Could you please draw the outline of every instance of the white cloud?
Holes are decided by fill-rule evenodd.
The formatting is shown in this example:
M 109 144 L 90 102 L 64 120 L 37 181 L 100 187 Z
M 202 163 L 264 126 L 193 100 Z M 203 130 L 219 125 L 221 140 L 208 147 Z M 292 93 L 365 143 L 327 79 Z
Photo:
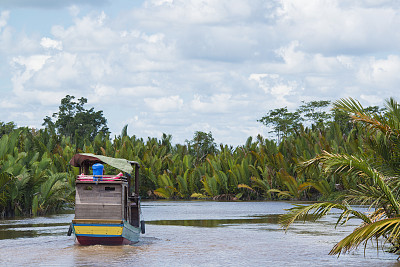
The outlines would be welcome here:
M 62 50 L 62 42 L 56 40 L 50 39 L 52 38 L 43 37 L 41 40 L 40 44 L 45 48 L 50 48 L 60 50 Z
M 23 57 L 21 56 L 13 58 L 12 63 L 14 66 L 17 65 L 21 66 L 27 71 L 38 71 L 43 67 L 45 63 L 50 57 L 51 56 L 43 55 L 34 55 L 27 57 Z
M 85 83 L 83 75 L 80 73 L 81 67 L 80 63 L 77 58 L 77 55 L 66 52 L 62 52 L 50 57 L 49 56 L 46 63 L 43 67 L 40 72 L 36 73 L 30 82 L 31 82 L 34 87 L 43 88 L 48 88 L 54 90 L 59 90 L 63 88 L 68 88 L 68 85 L 73 85 L 75 86 L 80 84 Z
M 13 91 L 16 95 L 16 96 L 27 100 L 31 99 L 31 96 L 26 94 L 24 89 L 25 83 L 29 81 L 37 71 L 38 71 L 43 67 L 45 63 L 49 58 L 49 56 L 43 55 L 31 55 L 33 56 L 25 57 L 20 56 L 12 59 L 11 64 L 15 70 L 14 74 L 12 78 L 13 87 Z
M 253 80 L 258 82 L 259 87 L 263 90 L 268 97 L 272 97 L 272 100 L 278 101 L 279 105 L 284 106 L 288 105 L 287 96 L 293 95 L 295 90 L 302 90 L 297 81 L 290 81 L 286 80 L 277 74 L 251 74 L 248 80 Z
M 102 5 L 108 1 L 106 0 L 65 0 L 61 1 L 45 0 L 34 0 L 36 1 L 28 0 L 2 0 L 1 4 L 4 6 L 12 8 L 13 7 L 18 7 L 29 8 L 31 7 L 36 8 L 40 8 L 49 10 L 50 13 L 53 8 L 62 8 L 67 7 L 71 5 L 78 4 L 91 5 L 95 6 Z
M 353 4 L 352 1 L 329 1 L 323 0 L 313 1 L 301 0 L 297 1 L 283 0 L 281 9 L 279 13 L 278 28 L 286 34 L 291 39 L 299 40 L 304 46 L 304 50 L 329 54 L 336 53 L 349 54 L 366 53 L 378 49 L 382 51 L 389 48 L 392 49 L 396 46 L 393 38 L 399 40 L 397 35 L 387 38 L 394 29 L 399 19 L 397 14 L 398 10 L 393 3 L 392 8 L 388 8 L 384 5 L 378 5 L 374 8 L 368 5 L 364 5 L 359 0 L 358 4 Z
M 78 16 L 80 12 L 80 8 L 76 5 L 71 5 L 68 9 L 70 14 L 72 15 L 70 16 L 76 17 Z
M 350 96 L 372 104 L 390 96 L 398 95 L 400 56 L 398 26 L 400 22 L 400 11 L 395 1 L 379 1 L 277 0 L 271 1 L 153 0 L 145 1 L 142 6 L 129 4 L 125 1 L 112 2 L 108 5 L 88 9 L 77 1 L 69 0 L 63 11 L 66 18 L 46 18 L 46 29 L 42 29 L 34 12 L 30 13 L 30 25 L 22 31 L 13 17 L 13 10 L 0 12 L 0 58 L 3 63 L 0 78 L 7 79 L 13 88 L 10 99 L 2 106 L 2 111 L 20 109 L 21 114 L 14 117 L 18 124 L 38 122 L 38 128 L 44 116 L 56 112 L 60 99 L 67 94 L 86 97 L 98 109 L 104 110 L 113 132 L 119 132 L 124 123 L 129 123 L 135 134 L 144 138 L 164 132 L 173 134 L 175 143 L 192 137 L 194 130 L 212 131 L 218 142 L 243 143 L 249 134 L 256 136 L 264 127 L 256 121 L 270 109 L 286 106 L 294 109 L 304 100 L 336 99 Z M 47 7 L 55 8 L 62 4 L 48 3 Z M 22 116 L 24 112 L 32 112 L 33 117 Z M 45 1 L 39 1 L 35 6 L 46 6 Z
M 145 6 L 146 10 L 141 10 L 143 17 L 147 17 L 151 12 L 153 20 L 173 23 L 180 22 L 185 22 L 191 24 L 215 23 L 230 22 L 243 19 L 251 16 L 252 5 L 246 2 L 241 1 L 223 0 L 218 1 L 208 0 L 199 1 L 193 0 L 192 1 L 188 0 L 162 1 L 157 0 L 153 1 L 146 1 Z
M 368 106 L 382 106 L 383 100 L 382 98 L 376 95 L 367 95 L 361 94 L 359 98 L 360 98 L 359 102 L 360 101 L 366 102 Z
M 66 94 L 65 92 L 44 91 L 39 90 L 35 90 L 28 93 L 28 94 L 32 99 L 36 99 L 42 106 L 55 106 L 60 104 L 62 98 L 64 98 Z
M 7 11 L 2 11 L 0 14 L 0 30 L 1 32 L 2 28 L 4 28 L 7 24 L 8 18 L 9 20 L 10 11 L 6 10 Z
M 16 104 L 17 103 L 12 102 L 9 100 L 3 100 L 1 101 L 0 102 L 0 108 L 3 109 L 12 109 L 17 108 L 20 106 Z
M 65 29 L 61 26 L 52 26 L 52 33 L 57 39 L 62 40 L 64 46 L 68 46 L 70 51 L 83 52 L 98 52 L 107 49 L 113 45 L 119 40 L 119 34 L 108 27 L 104 25 L 107 16 L 103 13 L 96 15 L 88 15 L 81 18 L 75 18 L 75 25 Z
M 390 55 L 385 59 L 380 59 L 372 58 L 368 61 L 362 65 L 358 75 L 359 82 L 363 84 L 373 84 L 376 86 L 384 87 L 388 87 L 392 88 L 397 86 L 400 82 L 400 76 L 397 74 L 400 73 L 400 57 L 397 55 Z
M 13 119 L 17 118 L 22 117 L 29 120 L 33 120 L 35 117 L 33 112 L 15 112 L 11 113 L 11 118 Z
M 193 111 L 201 113 L 217 114 L 220 113 L 228 113 L 236 111 L 239 108 L 245 108 L 248 104 L 245 99 L 235 99 L 232 95 L 223 93 L 221 94 L 215 94 L 210 96 L 208 101 L 204 101 L 202 96 L 196 94 L 191 102 L 191 107 Z
M 90 97 L 90 101 L 89 104 L 92 103 L 98 103 L 102 104 L 107 102 L 115 97 L 117 93 L 117 90 L 114 88 L 113 87 L 101 84 L 97 84 L 93 86 L 92 85 L 93 91 L 93 92 Z
M 148 107 L 149 107 L 156 112 L 164 112 L 175 111 L 181 109 L 183 105 L 183 100 L 177 95 L 173 96 L 158 98 L 144 98 L 144 101 Z
M 303 63 L 305 59 L 305 53 L 296 49 L 299 45 L 299 41 L 292 41 L 288 46 L 280 47 L 280 48 L 276 50 L 277 56 L 278 55 L 284 59 L 286 67 L 289 68 L 293 69 L 299 67 L 299 65 Z
M 354 58 L 349 56 L 340 55 L 336 57 L 339 63 L 343 65 L 345 68 L 350 69 L 354 68 L 355 65 Z
M 136 86 L 134 87 L 129 87 L 121 88 L 118 93 L 123 96 L 128 97 L 138 97 L 140 98 L 147 95 L 147 96 L 151 95 L 152 96 L 157 96 L 162 95 L 162 91 L 160 88 L 153 86 Z

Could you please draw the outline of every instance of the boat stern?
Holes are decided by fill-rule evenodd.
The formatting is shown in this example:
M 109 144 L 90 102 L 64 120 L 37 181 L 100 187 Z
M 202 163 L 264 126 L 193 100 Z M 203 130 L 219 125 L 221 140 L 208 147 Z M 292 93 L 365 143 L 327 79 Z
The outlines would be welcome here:
M 133 231 L 136 229 L 131 229 L 130 225 L 126 222 L 122 220 L 111 220 L 89 219 L 74 219 L 72 222 L 72 230 L 75 235 L 77 242 L 82 245 L 123 245 L 138 241 L 138 234 L 135 233 L 139 231 Z

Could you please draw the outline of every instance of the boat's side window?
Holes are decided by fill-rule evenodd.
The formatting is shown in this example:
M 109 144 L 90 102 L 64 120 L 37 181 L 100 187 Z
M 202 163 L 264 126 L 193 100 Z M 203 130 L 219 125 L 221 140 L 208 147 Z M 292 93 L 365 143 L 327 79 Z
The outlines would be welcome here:
M 105 187 L 105 191 L 115 191 L 115 187 Z
M 84 187 L 84 190 L 92 190 L 93 189 L 92 186 L 88 186 Z

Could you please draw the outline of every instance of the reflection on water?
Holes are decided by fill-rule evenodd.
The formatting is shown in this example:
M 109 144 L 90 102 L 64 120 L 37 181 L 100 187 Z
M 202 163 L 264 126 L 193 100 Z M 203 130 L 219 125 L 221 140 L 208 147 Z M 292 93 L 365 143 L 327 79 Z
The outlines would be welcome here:
M 43 236 L 52 235 L 64 235 L 65 227 L 69 227 L 69 223 L 40 223 L 22 224 L 18 224 L 10 220 L 8 224 L 0 224 L 0 239 L 7 239 L 24 238 L 31 237 L 29 238 L 45 235 Z
M 146 224 L 163 225 L 187 226 L 202 227 L 221 227 L 238 224 L 278 224 L 279 214 L 272 214 L 274 215 L 259 216 L 252 218 L 248 218 L 226 219 L 221 219 L 199 220 L 160 220 L 150 221 Z
M 396 255 L 382 252 L 377 254 L 376 247 L 367 246 L 365 256 L 362 248 L 355 252 L 338 257 L 327 255 L 335 243 L 351 232 L 359 222 L 355 221 L 344 227 L 333 228 L 339 214 L 333 214 L 316 223 L 296 223 L 286 234 L 277 224 L 278 216 L 291 206 L 288 202 L 249 202 L 157 201 L 159 202 L 143 202 L 143 215 L 147 222 L 146 234 L 142 236 L 140 242 L 130 246 L 81 246 L 76 244 L 73 237 L 66 236 L 70 222 L 73 218 L 73 214 L 66 214 L 44 217 L 9 220 L 0 220 L 0 266 L 24 265 L 79 266 L 119 266 L 123 264 L 141 266 L 228 266 L 248 265 L 297 266 L 397 266 Z

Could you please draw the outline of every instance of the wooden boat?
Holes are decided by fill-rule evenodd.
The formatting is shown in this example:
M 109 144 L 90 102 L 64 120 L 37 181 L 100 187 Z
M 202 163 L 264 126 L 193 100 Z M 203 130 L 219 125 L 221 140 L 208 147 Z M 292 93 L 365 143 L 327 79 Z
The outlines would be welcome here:
M 76 183 L 75 218 L 72 221 L 68 235 L 74 234 L 78 243 L 82 245 L 94 245 L 98 244 L 107 245 L 123 245 L 138 242 L 140 233 L 144 233 L 144 221 L 140 221 L 140 217 L 139 176 L 139 164 L 136 162 L 85 153 L 74 155 L 70 162 L 72 166 L 79 167 L 82 174 L 77 176 Z M 90 168 L 99 164 L 107 164 L 121 171 L 119 175 L 105 175 L 101 172 L 96 174 L 89 175 Z M 130 174 L 134 170 L 134 180 L 132 183 L 132 178 Z

